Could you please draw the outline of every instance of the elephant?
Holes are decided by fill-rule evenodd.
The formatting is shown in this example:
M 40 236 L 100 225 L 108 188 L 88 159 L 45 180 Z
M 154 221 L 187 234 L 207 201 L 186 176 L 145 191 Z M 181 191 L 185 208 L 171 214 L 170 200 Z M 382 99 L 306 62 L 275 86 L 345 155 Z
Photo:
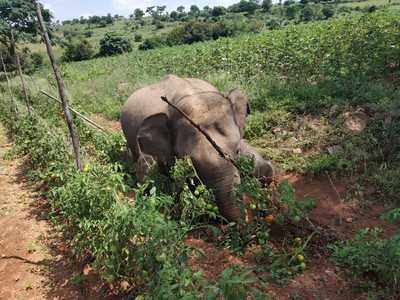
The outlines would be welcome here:
M 252 175 L 257 178 L 265 185 L 269 184 L 272 180 L 275 174 L 274 168 L 271 162 L 265 159 L 259 154 L 255 148 L 249 145 L 246 141 L 242 139 L 239 145 L 239 154 L 246 156 L 253 157 L 254 161 L 254 169 Z
M 151 166 L 156 163 L 160 169 L 166 170 L 172 165 L 175 158 L 190 157 L 201 180 L 215 192 L 216 203 L 222 215 L 229 220 L 236 221 L 241 218 L 239 206 L 234 197 L 234 186 L 240 182 L 239 172 L 231 162 L 221 157 L 202 133 L 193 126 L 189 122 L 182 114 L 162 100 L 162 95 L 203 129 L 229 157 L 236 159 L 242 153 L 260 158 L 259 154 L 242 140 L 244 134 L 245 122 L 249 109 L 248 99 L 238 88 L 231 90 L 226 97 L 218 91 L 214 86 L 203 80 L 192 78 L 183 78 L 173 75 L 167 75 L 161 81 L 139 89 L 132 94 L 123 106 L 121 112 L 121 126 L 134 160 L 137 162 L 137 174 L 139 181 L 143 179 Z M 271 174 L 263 170 L 264 166 L 260 163 L 259 168 L 260 173 Z

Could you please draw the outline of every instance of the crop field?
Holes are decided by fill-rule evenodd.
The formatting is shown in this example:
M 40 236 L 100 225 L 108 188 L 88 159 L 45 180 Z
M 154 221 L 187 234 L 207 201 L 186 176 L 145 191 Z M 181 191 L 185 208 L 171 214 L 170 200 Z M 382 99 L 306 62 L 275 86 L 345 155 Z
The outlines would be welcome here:
M 340 4 L 340 6 L 359 7 L 361 8 L 371 6 L 373 5 L 378 6 L 382 6 L 389 5 L 394 6 L 391 8 L 395 9 L 397 7 L 396 6 L 400 5 L 400 2 L 396 0 L 392 1 L 382 0 L 371 0 L 367 1 L 358 1 L 343 3 Z
M 99 279 L 107 285 L 107 298 L 117 299 L 398 299 L 400 295 L 400 223 L 400 15 L 398 10 L 383 9 L 369 14 L 359 14 L 305 24 L 289 25 L 281 29 L 180 46 L 141 51 L 77 62 L 63 63 L 61 69 L 72 107 L 106 128 L 107 134 L 97 131 L 78 118 L 74 118 L 81 142 L 84 167 L 82 173 L 76 170 L 61 108 L 42 94 L 42 90 L 57 96 L 57 86 L 50 69 L 46 66 L 25 77 L 33 110 L 32 118 L 27 116 L 17 76 L 11 80 L 11 92 L 5 82 L 0 82 L 0 119 L 14 145 L 6 155 L 7 159 L 23 158 L 25 176 L 33 184 L 40 185 L 39 192 L 49 204 L 49 219 L 65 239 L 70 256 L 90 267 Z M 243 158 L 238 161 L 242 180 L 236 191 L 238 196 L 247 196 L 256 217 L 245 223 L 226 222 L 213 201 L 213 192 L 201 183 L 190 159 L 177 159 L 167 174 L 154 169 L 143 184 L 136 181 L 134 164 L 126 153 L 125 142 L 119 124 L 121 106 L 135 90 L 162 79 L 167 73 L 207 80 L 224 93 L 238 86 L 249 96 L 251 110 L 245 129 L 245 139 L 276 166 L 277 175 L 270 187 L 264 187 L 249 174 L 253 163 Z M 75 284 L 85 288 L 91 283 L 81 273 Z M 12 97 L 17 98 L 18 116 L 12 110 Z M 114 24 L 113 30 L 123 30 L 123 21 Z M 99 39 L 104 33 L 96 31 L 92 39 Z

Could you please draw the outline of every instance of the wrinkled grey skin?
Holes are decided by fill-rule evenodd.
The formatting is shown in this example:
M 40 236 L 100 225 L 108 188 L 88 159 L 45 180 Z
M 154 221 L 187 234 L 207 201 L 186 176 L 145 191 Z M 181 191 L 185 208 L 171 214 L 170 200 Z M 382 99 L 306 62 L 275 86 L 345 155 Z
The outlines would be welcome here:
M 252 174 L 252 175 L 266 183 L 272 179 L 274 175 L 274 170 L 273 166 L 271 162 L 266 160 L 259 154 L 255 148 L 249 145 L 243 140 L 241 140 L 239 146 L 239 151 L 240 155 L 248 156 L 254 158 L 254 170 Z
M 169 75 L 157 83 L 137 90 L 128 100 L 122 108 L 121 125 L 134 159 L 137 161 L 137 175 L 141 181 L 153 163 L 157 163 L 162 168 L 166 168 L 173 164 L 174 157 L 180 158 L 186 156 L 191 158 L 199 175 L 206 185 L 214 189 L 218 206 L 223 216 L 230 220 L 238 220 L 240 216 L 240 210 L 233 197 L 233 186 L 241 181 L 238 172 L 232 164 L 220 157 L 203 135 L 196 129 L 179 113 L 160 99 L 163 95 L 184 112 L 195 122 L 200 125 L 223 150 L 233 158 L 237 158 L 240 152 L 241 141 L 248 109 L 248 99 L 237 89 L 232 90 L 226 98 L 217 89 L 207 82 L 198 79 L 182 78 L 173 75 Z

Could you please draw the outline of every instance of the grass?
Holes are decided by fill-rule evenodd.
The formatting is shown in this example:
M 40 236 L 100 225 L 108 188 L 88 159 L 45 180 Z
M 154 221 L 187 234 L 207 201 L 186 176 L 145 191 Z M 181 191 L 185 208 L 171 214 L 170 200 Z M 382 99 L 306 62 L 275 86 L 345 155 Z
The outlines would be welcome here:
M 350 7 L 354 8 L 357 7 L 363 8 L 375 5 L 375 6 L 379 7 L 384 6 L 395 6 L 393 7 L 400 5 L 400 1 L 398 0 L 369 0 L 367 1 L 356 1 L 352 2 L 340 3 L 339 6 L 343 6 Z

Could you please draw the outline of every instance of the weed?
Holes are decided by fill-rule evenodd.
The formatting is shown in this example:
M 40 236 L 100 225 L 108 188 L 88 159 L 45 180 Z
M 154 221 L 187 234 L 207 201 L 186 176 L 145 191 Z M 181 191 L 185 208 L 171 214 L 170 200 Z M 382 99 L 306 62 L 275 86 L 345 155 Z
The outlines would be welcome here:
M 390 238 L 382 238 L 382 231 L 377 228 L 372 229 L 366 228 L 359 232 L 353 240 L 341 241 L 330 246 L 332 253 L 332 259 L 339 265 L 351 269 L 351 274 L 369 279 L 389 288 L 393 291 L 398 291 L 400 275 L 398 267 L 400 263 L 400 255 L 398 250 L 400 246 L 400 235 L 398 234 Z

